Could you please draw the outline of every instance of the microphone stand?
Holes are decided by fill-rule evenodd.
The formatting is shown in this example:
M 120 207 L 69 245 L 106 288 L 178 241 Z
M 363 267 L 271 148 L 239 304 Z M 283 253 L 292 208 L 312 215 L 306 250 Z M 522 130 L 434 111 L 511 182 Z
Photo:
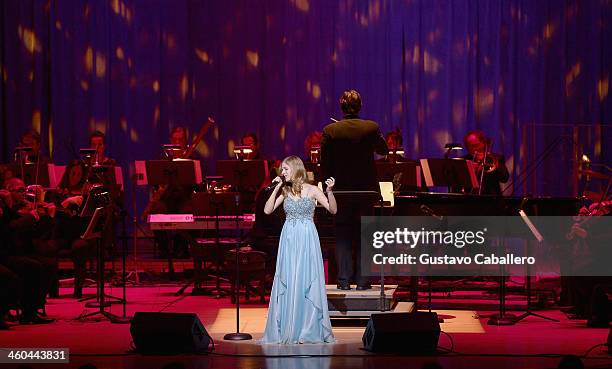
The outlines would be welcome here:
M 446 223 L 444 216 L 439 215 L 435 213 L 433 209 L 424 204 L 420 206 L 421 212 L 426 215 L 431 217 L 437 220 L 442 224 Z M 431 275 L 431 265 L 428 265 L 428 277 L 427 275 L 428 283 L 428 309 L 431 314 L 432 311 L 432 279 L 433 275 Z M 439 323 L 444 323 L 445 319 L 450 319 L 454 317 L 448 315 L 438 314 L 437 317 Z M 418 287 L 417 289 L 417 296 L 418 294 Z
M 236 264 L 235 265 L 236 273 L 235 277 L 234 290 L 236 305 L 236 332 L 232 333 L 229 333 L 224 336 L 224 340 L 239 341 L 252 339 L 252 335 L 245 333 L 240 333 L 240 297 L 239 293 L 240 287 L 239 257 L 241 237 L 240 222 L 239 212 L 240 206 L 240 194 L 236 192 L 235 199 L 235 212 L 236 228 L 240 233 L 240 237 L 238 237 L 236 241 L 235 256 L 236 254 L 235 260 Z
M 128 238 L 126 226 L 126 218 L 128 215 L 125 210 L 120 209 L 120 214 L 122 218 L 122 297 L 121 301 L 122 305 L 122 316 L 115 316 L 111 319 L 111 323 L 124 324 L 131 323 L 132 317 L 126 316 L 126 306 L 127 302 L 126 293 L 126 262 Z

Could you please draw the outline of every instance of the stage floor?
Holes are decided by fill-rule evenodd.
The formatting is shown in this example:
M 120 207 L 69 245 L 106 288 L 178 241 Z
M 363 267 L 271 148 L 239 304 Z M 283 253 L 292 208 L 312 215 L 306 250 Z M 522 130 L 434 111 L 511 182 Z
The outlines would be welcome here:
M 92 361 L 99 368 L 161 368 L 169 362 L 181 362 L 188 368 L 293 368 L 413 367 L 420 368 L 426 363 L 435 362 L 443 368 L 555 368 L 560 359 L 557 355 L 584 355 L 590 347 L 606 342 L 609 329 L 586 328 L 584 321 L 571 321 L 557 310 L 538 311 L 538 313 L 559 319 L 559 324 L 531 317 L 513 326 L 498 327 L 487 325 L 485 316 L 494 311 L 446 310 L 437 313 L 453 316 L 441 324 L 441 329 L 453 338 L 442 333 L 439 343 L 440 348 L 452 349 L 459 354 L 444 354 L 428 357 L 379 355 L 366 352 L 362 348 L 361 339 L 364 327 L 333 327 L 338 343 L 310 345 L 260 345 L 255 341 L 262 336 L 266 321 L 267 305 L 258 304 L 258 298 L 252 297 L 250 301 L 241 300 L 240 331 L 252 334 L 255 340 L 236 343 L 223 341 L 223 336 L 236 330 L 235 310 L 228 297 L 219 299 L 205 296 L 174 295 L 179 286 L 156 285 L 145 287 L 128 287 L 128 316 L 138 311 L 195 312 L 215 341 L 215 353 L 206 356 L 196 355 L 185 355 L 166 357 L 149 357 L 129 352 L 131 344 L 129 325 L 112 324 L 102 319 L 73 320 L 85 311 L 84 304 L 70 297 L 71 290 L 62 289 L 60 298 L 48 300 L 47 314 L 59 321 L 49 325 L 29 326 L 13 325 L 9 331 L 0 331 L 0 347 L 69 347 L 71 355 L 69 367 L 76 367 Z M 601 347 L 592 351 L 584 362 L 587 368 L 612 368 L 612 358 Z M 121 288 L 107 289 L 110 295 L 120 296 Z M 121 305 L 113 305 L 109 311 L 121 315 Z M 59 367 L 54 365 L 32 365 L 32 367 Z M 86 289 L 86 293 L 93 293 L 94 289 Z

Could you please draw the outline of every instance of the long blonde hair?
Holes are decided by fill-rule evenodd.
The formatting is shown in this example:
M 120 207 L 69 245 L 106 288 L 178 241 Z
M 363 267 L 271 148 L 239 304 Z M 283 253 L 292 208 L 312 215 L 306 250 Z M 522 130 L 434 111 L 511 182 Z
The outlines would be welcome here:
M 295 156 L 290 156 L 283 159 L 282 164 L 287 164 L 291 168 L 292 174 L 292 178 L 285 180 L 293 182 L 291 187 L 287 186 L 283 186 L 283 194 L 286 198 L 290 192 L 294 195 L 301 196 L 301 192 L 303 188 L 303 184 L 307 183 L 307 179 L 306 170 L 303 161 L 299 157 Z

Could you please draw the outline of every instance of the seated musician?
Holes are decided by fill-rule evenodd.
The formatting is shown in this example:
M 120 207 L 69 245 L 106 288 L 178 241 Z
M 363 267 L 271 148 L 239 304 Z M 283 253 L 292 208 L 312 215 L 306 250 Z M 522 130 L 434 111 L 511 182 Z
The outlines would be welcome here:
M 174 185 L 160 186 L 153 189 L 149 203 L 143 213 L 143 218 L 145 218 L 150 214 L 167 214 L 188 213 L 192 212 L 190 203 L 191 195 L 194 190 L 194 186 Z M 159 249 L 159 258 L 170 259 L 175 257 L 184 258 L 189 257 L 187 242 L 180 232 L 158 231 L 153 231 L 154 235 L 155 241 Z M 179 145 L 182 150 L 171 157 L 174 159 L 183 158 L 188 148 L 187 131 L 185 127 L 178 126 L 171 129 L 169 140 L 172 145 Z M 170 242 L 173 246 L 173 250 L 170 249 Z M 194 159 L 193 153 L 189 158 Z
M 317 163 L 319 161 L 320 153 L 320 146 L 322 138 L 322 131 L 313 131 L 305 137 L 304 145 L 305 163 L 309 162 L 313 163 Z M 315 153 L 315 148 L 318 148 Z
M 58 189 L 62 195 L 67 197 L 78 196 L 82 196 L 84 192 L 84 188 L 86 181 L 86 172 L 87 168 L 83 162 L 79 160 L 72 160 L 67 166 L 58 187 Z
M 251 153 L 246 153 L 244 159 L 247 160 L 257 160 L 261 159 L 259 140 L 256 134 L 251 132 L 246 134 L 242 136 L 240 141 L 242 146 L 249 146 L 251 150 Z
M 0 330 L 6 330 L 10 328 L 4 319 L 11 308 L 18 307 L 21 300 L 21 289 L 22 283 L 18 275 L 4 265 L 8 256 L 9 246 L 4 243 L 0 248 Z M 4 210 L 12 205 L 11 193 L 4 189 L 0 189 L 0 237 L 4 240 L 9 236 L 8 219 L 9 212 Z
M 78 211 L 87 192 L 86 183 L 86 165 L 81 161 L 73 159 L 67 166 L 57 190 L 53 192 L 53 200 L 60 211 L 58 211 L 52 239 L 52 248 L 59 257 L 67 256 L 72 259 L 74 266 L 74 285 L 73 296 L 77 298 L 82 297 L 82 288 L 86 270 L 86 259 L 95 256 L 95 244 L 81 239 L 81 235 L 85 232 L 89 219 L 78 216 Z
M 104 185 L 110 191 L 112 200 L 115 206 L 119 209 L 123 209 L 124 193 L 115 183 L 114 168 L 118 165 L 116 160 L 107 156 L 106 149 L 106 137 L 103 132 L 96 130 L 90 134 L 89 139 L 90 148 L 96 149 L 95 155 L 90 163 L 87 171 L 88 175 L 87 181 L 94 184 Z M 108 232 L 103 239 L 105 249 L 111 251 L 116 243 L 116 232 Z M 117 216 L 107 218 L 110 224 L 108 229 L 113 230 L 118 222 Z M 103 166 L 102 171 L 94 169 L 97 166 Z M 113 212 L 114 216 L 119 212 Z
M 13 164 L 0 165 L 0 185 L 5 181 L 11 178 L 16 177 L 22 178 L 19 168 L 14 165 L 20 163 L 27 164 L 34 164 L 39 163 L 40 171 L 47 171 L 46 165 L 52 161 L 46 156 L 41 153 L 41 139 L 39 134 L 36 131 L 32 130 L 24 133 L 21 137 L 19 146 L 29 148 L 28 151 L 15 151 L 15 163 Z M 33 177 L 31 182 L 35 182 Z
M 280 168 L 280 160 L 268 159 L 264 158 L 261 154 L 260 147 L 260 143 L 257 135 L 251 132 L 246 134 L 242 136 L 240 141 L 242 146 L 249 146 L 251 150 L 251 153 L 246 154 L 243 159 L 248 160 L 267 160 L 268 163 L 270 180 L 274 179 L 277 176 L 278 168 Z
M 45 165 L 51 162 L 49 158 L 41 153 L 41 138 L 39 133 L 33 130 L 24 133 L 21 137 L 20 144 L 23 146 L 32 148 L 32 151 L 26 153 L 26 155 L 22 156 L 26 163 L 35 163 L 40 162 L 41 165 Z
M 191 152 L 188 157 L 184 156 L 188 154 L 189 147 L 187 136 L 187 129 L 182 126 L 176 126 L 171 130 L 170 135 L 170 144 L 173 145 L 178 146 L 177 150 L 173 150 L 172 152 L 165 152 L 162 158 L 181 159 L 196 159 L 195 155 L 195 151 Z
M 174 145 L 179 145 L 182 150 L 186 150 L 187 148 L 187 133 L 186 128 L 181 126 L 176 126 L 178 127 L 174 127 L 171 131 L 170 138 L 170 143 Z
M 251 132 L 242 136 L 240 140 L 241 145 L 250 147 L 251 152 L 244 155 L 243 160 L 264 160 L 267 162 L 268 170 L 268 180 L 271 182 L 277 175 L 280 165 L 280 161 L 266 158 L 261 154 L 260 147 L 260 142 L 257 135 Z M 242 197 L 242 208 L 245 213 L 256 213 L 256 194 L 261 188 L 249 188 L 247 189 L 239 189 Z
M 55 215 L 55 206 L 47 204 L 36 207 L 25 197 L 25 185 L 21 179 L 11 178 L 5 182 L 5 194 L 11 194 L 3 197 L 2 218 L 6 234 L 1 235 L 4 241 L 1 252 L 0 263 L 18 276 L 22 284 L 21 293 L 21 305 L 23 312 L 20 322 L 24 324 L 40 324 L 52 322 L 52 319 L 46 319 L 38 315 L 38 310 L 44 307 L 51 284 L 57 277 L 57 265 L 54 259 L 43 254 L 39 250 L 41 243 L 46 241 L 44 235 L 47 231 L 48 221 Z
M 3 318 L 8 314 L 10 309 L 14 307 L 18 307 L 21 300 L 21 288 L 22 282 L 18 275 L 10 269 L 2 264 L 3 257 L 0 253 L 0 331 L 9 329 L 8 325 Z
M 505 164 L 505 159 L 503 155 L 490 152 L 490 141 L 481 130 L 472 130 L 465 135 L 464 140 L 465 146 L 469 153 L 463 158 L 474 161 L 479 164 L 476 174 L 478 180 L 480 180 L 482 171 L 484 168 L 484 175 L 481 194 L 494 195 L 502 195 L 500 183 L 506 183 L 509 178 L 509 173 Z
M 9 227 L 12 203 L 12 195 L 8 190 L 0 189 L 0 238 L 6 242 L 0 243 L 0 330 L 8 330 L 9 326 L 4 319 L 10 309 L 22 308 L 23 312 L 20 322 L 24 324 L 43 324 L 52 322 L 54 320 L 43 318 L 37 314 L 37 309 L 45 305 L 40 296 L 43 292 L 42 279 L 44 269 L 42 264 L 37 260 L 16 254 L 11 244 L 5 240 L 10 240 L 11 231 Z
M 389 162 L 394 163 L 407 161 L 404 156 L 403 147 L 403 140 L 400 128 L 396 128 L 395 130 L 387 133 L 385 139 L 387 146 L 389 150 L 389 154 L 382 157 L 379 161 Z
M 112 166 L 116 166 L 116 161 L 111 158 L 106 156 L 105 135 L 103 132 L 96 130 L 90 134 L 89 140 L 90 148 L 96 149 L 96 154 L 94 158 L 94 163 L 99 165 Z
M 604 201 L 597 201 L 588 206 L 584 206 L 579 210 L 578 217 L 574 217 L 575 222 L 565 237 L 569 242 L 570 259 L 573 276 L 566 277 L 569 299 L 572 306 L 561 311 L 571 314 L 567 318 L 574 319 L 586 319 L 588 327 L 603 328 L 608 328 L 612 317 L 608 296 L 609 292 L 612 291 L 612 277 L 604 275 L 588 275 L 592 272 L 609 269 L 609 241 L 612 236 L 612 230 L 603 217 L 612 216 L 612 198 L 603 196 Z

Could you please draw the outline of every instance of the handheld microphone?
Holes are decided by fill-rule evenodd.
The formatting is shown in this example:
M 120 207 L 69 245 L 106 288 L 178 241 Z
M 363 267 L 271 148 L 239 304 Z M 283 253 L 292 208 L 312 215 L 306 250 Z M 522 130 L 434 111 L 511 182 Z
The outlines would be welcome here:
M 279 183 L 279 179 L 281 181 L 283 186 L 291 186 L 291 182 L 289 181 L 285 181 L 285 178 L 283 177 L 279 177 L 280 179 L 275 178 L 270 185 L 265 188 L 264 191 L 270 191 L 274 189 Z

